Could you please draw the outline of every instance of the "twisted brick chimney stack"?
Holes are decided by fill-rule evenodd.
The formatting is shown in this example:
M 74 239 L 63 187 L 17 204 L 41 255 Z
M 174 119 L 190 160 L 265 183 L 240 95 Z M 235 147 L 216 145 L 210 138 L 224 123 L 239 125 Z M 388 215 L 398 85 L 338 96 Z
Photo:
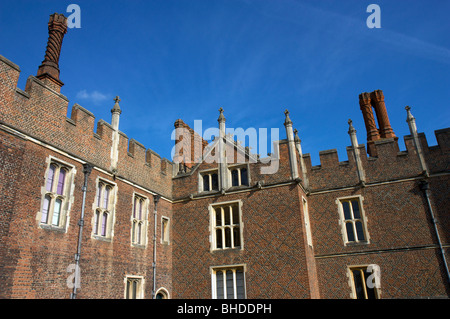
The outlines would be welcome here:
M 59 76 L 60 73 L 59 68 L 59 61 L 62 43 L 65 33 L 67 33 L 67 18 L 62 14 L 55 13 L 50 16 L 48 24 L 48 28 L 49 36 L 44 60 L 38 69 L 37 78 L 44 80 L 49 80 L 55 84 L 57 89 L 62 87 L 64 84 L 60 81 Z
M 377 90 L 368 94 L 367 92 L 359 94 L 359 102 L 361 110 L 362 111 L 367 133 L 367 151 L 370 156 L 377 156 L 377 154 L 374 142 L 381 139 L 394 138 L 396 141 L 398 138 L 395 134 L 390 124 L 384 100 L 384 95 L 381 90 Z M 372 107 L 374 108 L 378 122 L 379 128 L 377 128 Z

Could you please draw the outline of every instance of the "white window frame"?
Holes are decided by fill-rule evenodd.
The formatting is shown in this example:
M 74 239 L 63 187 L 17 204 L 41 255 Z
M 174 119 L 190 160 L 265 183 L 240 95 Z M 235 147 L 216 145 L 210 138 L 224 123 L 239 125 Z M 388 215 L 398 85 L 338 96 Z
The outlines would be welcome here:
M 91 222 L 92 224 L 92 232 L 91 238 L 97 239 L 111 241 L 114 235 L 115 214 L 115 210 L 117 199 L 117 184 L 106 179 L 105 178 L 97 177 L 95 186 L 96 188 L 96 192 L 93 203 L 92 208 L 93 214 Z M 107 208 L 97 206 L 98 201 L 99 191 L 99 184 L 103 184 L 105 185 L 102 189 L 102 195 L 107 186 L 112 187 L 109 195 Z M 103 212 L 107 214 L 107 219 L 105 236 L 101 235 L 101 225 L 103 216 Z M 100 214 L 96 222 L 97 214 L 99 210 Z M 103 195 L 100 200 L 101 204 L 103 200 Z M 97 234 L 95 227 L 97 222 Z
M 130 237 L 131 245 L 137 247 L 147 246 L 148 240 L 148 207 L 149 199 L 145 196 L 134 192 L 132 199 L 132 211 L 130 217 L 131 224 Z M 136 199 L 140 201 L 142 206 L 142 213 L 141 220 L 133 216 L 135 212 L 136 206 L 135 208 Z M 140 237 L 139 241 L 136 240 L 138 233 L 138 227 L 134 226 L 141 224 L 141 230 Z
M 216 192 L 220 189 L 219 172 L 217 168 L 215 169 L 211 169 L 200 171 L 199 172 L 199 182 L 198 191 L 201 192 Z M 218 189 L 212 189 L 212 176 L 213 174 L 217 174 L 218 180 Z M 206 175 L 210 176 L 209 177 L 209 190 L 204 190 L 203 179 L 203 177 Z
M 138 283 L 136 294 L 136 298 L 132 298 L 134 299 L 144 299 L 144 294 L 145 280 L 143 276 L 131 275 L 126 275 L 124 279 L 124 299 L 127 299 L 127 294 L 129 288 L 128 285 L 129 280 L 130 282 L 136 280 Z M 128 298 L 128 299 L 132 299 L 130 298 Z
M 367 222 L 368 220 L 366 216 L 363 203 L 364 197 L 360 195 L 354 195 L 350 196 L 340 197 L 336 199 L 336 203 L 338 207 L 339 220 L 339 224 L 341 227 L 341 232 L 344 244 L 344 245 L 365 244 L 370 244 L 370 238 L 367 226 Z M 342 204 L 343 201 L 350 201 L 353 200 L 358 200 L 360 212 L 360 218 L 355 218 L 352 212 L 352 219 L 345 219 L 344 211 Z M 346 223 L 352 223 L 353 232 L 355 239 L 354 241 L 349 241 L 346 227 Z M 356 229 L 356 222 L 361 222 L 363 230 L 364 236 L 364 240 L 359 240 Z M 352 205 L 349 206 L 353 211 Z
M 47 167 L 44 176 L 44 184 L 41 188 L 41 200 L 40 209 L 36 217 L 40 227 L 45 229 L 62 230 L 67 231 L 70 219 L 70 211 L 74 201 L 75 179 L 76 170 L 75 166 L 52 156 L 50 156 L 46 159 Z M 59 177 L 61 169 L 67 170 L 64 182 L 63 194 L 57 194 L 57 189 Z M 54 226 L 53 221 L 54 206 L 57 199 L 62 200 L 59 216 L 58 224 Z M 49 192 L 47 189 L 47 182 L 51 164 L 57 167 L 53 180 L 52 188 Z M 44 205 L 46 195 L 51 198 L 48 209 L 47 214 L 46 222 L 42 222 Z
M 170 222 L 170 218 L 169 218 L 165 216 L 161 216 L 161 243 L 164 244 L 169 245 L 170 243 L 170 228 L 171 224 Z M 167 224 L 166 225 L 166 226 L 163 225 Z
M 238 164 L 236 165 L 232 165 L 228 166 L 228 178 L 230 187 L 237 187 L 246 186 L 246 187 L 251 185 L 250 174 L 249 164 Z M 232 186 L 232 172 L 233 170 L 237 170 L 238 172 L 238 185 Z M 248 185 L 243 185 L 242 182 L 241 177 L 242 175 L 241 170 L 245 168 L 247 171 L 247 179 Z
M 365 299 L 368 299 L 367 288 L 367 284 L 366 279 L 364 275 L 364 271 L 370 266 L 372 265 L 373 266 L 378 267 L 378 271 L 380 271 L 379 266 L 374 264 L 368 265 L 369 264 L 365 264 L 363 265 L 352 265 L 347 267 L 347 277 L 349 278 L 348 283 L 351 288 L 350 298 L 355 299 L 357 299 L 357 294 L 356 290 L 355 279 L 353 273 L 354 270 L 358 270 L 362 273 L 361 274 L 363 280 L 363 284 Z M 375 286 L 373 287 L 376 299 L 380 299 L 381 297 L 381 282 L 379 287 Z M 373 268 L 372 272 L 373 276 L 377 277 L 376 281 L 380 282 L 380 273 L 376 273 Z
M 211 252 L 216 251 L 222 251 L 230 249 L 237 249 L 244 250 L 244 243 L 243 232 L 244 226 L 242 220 L 242 204 L 243 204 L 241 200 L 235 200 L 233 201 L 229 201 L 212 204 L 210 204 L 208 208 L 210 213 L 210 234 Z M 237 224 L 232 218 L 233 213 L 231 211 L 230 221 L 230 225 L 225 225 L 225 219 L 224 212 L 222 209 L 222 217 L 221 215 L 222 222 L 220 226 L 216 225 L 216 213 L 215 208 L 219 207 L 228 206 L 233 206 L 237 204 L 239 220 Z M 234 238 L 233 229 L 239 226 L 240 246 L 234 247 Z M 224 247 L 226 242 L 225 237 L 225 229 L 230 227 L 231 245 L 233 247 Z M 222 230 L 222 248 L 217 248 L 217 242 L 216 233 L 217 228 Z
M 236 299 L 237 295 L 236 269 L 242 269 L 243 273 L 243 279 L 244 299 L 247 299 L 246 276 L 247 269 L 246 264 L 236 264 L 234 265 L 230 265 L 216 266 L 210 267 L 211 279 L 212 299 L 217 299 L 217 279 L 216 275 L 218 271 L 226 272 L 227 270 L 231 270 L 233 273 L 233 285 L 234 299 Z M 224 294 L 223 293 L 224 299 L 227 299 L 227 292 L 226 277 L 224 274 L 223 278 L 224 282 L 223 284 Z

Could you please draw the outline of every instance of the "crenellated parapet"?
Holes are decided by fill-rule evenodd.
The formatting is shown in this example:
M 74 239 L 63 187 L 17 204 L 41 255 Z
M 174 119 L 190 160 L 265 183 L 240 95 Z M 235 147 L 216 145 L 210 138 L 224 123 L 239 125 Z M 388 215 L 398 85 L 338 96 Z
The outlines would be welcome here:
M 387 138 L 374 141 L 373 145 L 378 157 L 366 156 L 366 148 L 364 144 L 359 144 L 358 147 L 361 162 L 366 184 L 385 182 L 404 179 L 424 177 L 422 167 L 411 135 L 404 136 L 405 151 L 400 151 L 396 138 Z M 320 165 L 312 166 L 310 154 L 304 154 L 303 157 L 306 168 L 306 173 L 309 178 L 311 190 L 316 191 L 328 189 L 358 186 L 362 186 L 359 179 L 357 163 L 354 154 L 354 148 L 350 146 L 346 148 L 348 161 L 340 161 L 337 150 L 336 149 L 319 151 Z M 450 128 L 435 131 L 436 137 L 438 144 L 434 146 L 428 146 L 426 137 L 424 133 L 419 133 L 419 137 L 422 148 L 425 155 L 425 159 L 429 167 L 430 174 L 438 174 L 450 171 L 450 166 L 449 158 L 450 150 Z
M 404 137 L 406 151 L 400 151 L 398 140 L 391 127 L 387 113 L 384 94 L 381 90 L 359 94 L 359 102 L 366 129 L 367 145 L 358 143 L 355 129 L 349 119 L 349 132 L 351 144 L 346 150 L 348 161 L 340 161 L 336 149 L 319 151 L 320 165 L 312 166 L 310 155 L 302 152 L 301 141 L 287 110 L 285 116 L 286 139 L 276 142 L 276 154 L 264 159 L 252 153 L 226 134 L 224 110 L 219 108 L 219 136 L 210 144 L 181 119 L 175 120 L 175 155 L 172 163 L 119 130 L 119 120 L 124 108 L 119 105 L 121 99 L 117 96 L 111 111 L 111 124 L 101 119 L 97 122 L 93 113 L 76 102 L 71 108 L 70 117 L 67 117 L 69 101 L 60 91 L 58 81 L 49 80 L 51 66 L 57 62 L 59 54 L 54 47 L 54 32 L 64 32 L 63 17 L 52 16 L 49 26 L 49 42 L 45 59 L 36 76 L 29 76 L 23 90 L 17 87 L 20 71 L 20 67 L 0 55 L 0 124 L 92 164 L 115 176 L 131 180 L 137 184 L 159 192 L 169 197 L 182 197 L 198 193 L 200 172 L 215 170 L 219 171 L 219 192 L 226 192 L 233 188 L 230 173 L 232 167 L 247 166 L 248 172 L 249 188 L 286 183 L 300 183 L 306 192 L 354 186 L 363 187 L 370 184 L 393 180 L 424 177 L 449 171 L 450 129 L 443 129 L 435 132 L 438 145 L 429 147 L 424 133 L 417 133 L 417 128 L 409 107 L 407 107 L 407 122 L 412 134 Z M 266 171 L 269 166 L 274 166 L 273 170 Z M 62 41 L 57 41 L 58 51 Z
M 429 147 L 424 134 L 417 134 L 420 140 L 416 143 L 412 136 L 404 136 L 405 151 L 400 151 L 397 137 L 391 132 L 389 120 L 380 121 L 382 129 L 376 130 L 378 138 L 371 141 L 371 149 L 376 156 L 369 156 L 365 144 L 359 144 L 355 128 L 349 119 L 349 133 L 351 145 L 346 148 L 348 161 L 341 161 L 336 149 L 319 151 L 320 165 L 312 166 L 310 154 L 303 154 L 301 148 L 301 141 L 296 130 L 292 130 L 292 121 L 289 116 L 289 112 L 285 112 L 285 125 L 287 129 L 287 139 L 277 141 L 276 171 L 270 174 L 262 174 L 261 169 L 267 163 L 266 159 L 250 153 L 231 138 L 231 142 L 226 143 L 227 169 L 233 166 L 240 154 L 244 154 L 242 163 L 248 166 L 250 184 L 246 186 L 251 188 L 257 185 L 272 185 L 296 182 L 300 184 L 306 193 L 327 190 L 346 188 L 363 187 L 373 184 L 413 178 L 417 179 L 426 178 L 431 175 L 449 171 L 448 156 L 449 152 L 448 139 L 449 129 L 436 131 L 438 145 Z M 187 171 L 176 176 L 174 183 L 174 191 L 179 199 L 190 195 L 197 196 L 203 195 L 198 191 L 202 171 L 219 170 L 218 159 L 216 152 L 219 138 L 216 138 L 212 143 L 204 148 L 207 156 L 198 161 Z M 379 105 L 385 98 L 379 90 L 371 94 L 362 94 L 361 97 L 369 98 Z M 429 168 L 425 171 L 418 149 L 419 144 Z M 194 131 L 185 123 L 178 119 L 177 123 L 192 135 Z M 227 187 L 224 192 L 236 190 L 232 187 Z
M 0 55 L 0 275 L 0 298 L 68 298 L 70 283 L 74 283 L 73 298 L 82 274 L 80 298 L 200 298 L 240 296 L 251 298 L 350 298 L 371 297 L 394 298 L 430 298 L 448 296 L 444 270 L 448 253 L 450 221 L 449 217 L 450 128 L 435 131 L 437 145 L 429 146 L 425 133 L 419 133 L 410 106 L 406 107 L 406 121 L 411 134 L 404 136 L 401 147 L 388 118 L 383 91 L 361 92 L 359 99 L 367 136 L 367 144 L 360 144 L 352 119 L 348 120 L 349 145 L 345 148 L 347 160 L 335 148 L 319 151 L 320 164 L 313 167 L 310 154 L 302 152 L 302 131 L 296 129 L 295 112 L 279 110 L 278 123 L 271 130 L 269 146 L 266 128 L 245 130 L 226 127 L 226 118 L 234 116 L 220 107 L 216 127 L 203 130 L 199 121 L 194 121 L 193 129 L 181 119 L 175 121 L 173 134 L 167 137 L 166 150 L 174 150 L 173 163 L 119 129 L 121 117 L 130 113 L 126 96 L 110 99 L 111 120 L 96 119 L 89 106 L 71 102 L 62 94 L 58 63 L 63 37 L 67 30 L 67 20 L 63 15 L 53 14 L 48 25 L 49 35 L 45 57 L 36 75 L 28 77 L 24 88 L 17 88 L 20 67 Z M 368 272 L 374 275 L 374 283 L 382 286 L 369 287 Z M 261 154 L 254 154 L 246 142 L 253 146 L 258 145 Z M 69 268 L 75 265 L 73 282 L 69 282 Z M 286 136 L 280 139 L 278 131 L 284 125 Z
M 171 197 L 172 162 L 162 158 L 153 151 L 145 148 L 142 144 L 133 139 L 130 139 L 111 124 L 101 119 L 96 122 L 95 115 L 87 109 L 76 103 L 71 108 L 70 117 L 67 117 L 69 100 L 50 84 L 37 77 L 31 76 L 27 79 L 24 91 L 16 86 L 21 72 L 19 67 L 4 57 L 0 56 L 0 123 L 30 137 L 94 165 L 117 176 L 132 180 L 139 185 L 153 190 L 157 190 L 166 196 Z M 112 151 L 114 136 L 117 132 L 118 137 L 117 168 L 113 168 L 112 161 Z

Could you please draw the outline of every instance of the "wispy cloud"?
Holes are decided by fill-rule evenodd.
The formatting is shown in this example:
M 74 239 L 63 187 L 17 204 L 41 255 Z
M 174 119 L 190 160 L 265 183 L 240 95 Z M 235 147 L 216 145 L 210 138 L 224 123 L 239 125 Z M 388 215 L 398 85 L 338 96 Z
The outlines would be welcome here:
M 76 98 L 89 101 L 96 105 L 100 104 L 101 103 L 108 99 L 108 96 L 96 90 L 89 92 L 86 90 L 82 90 L 77 93 Z
M 410 54 L 418 56 L 422 58 L 427 59 L 446 64 L 450 64 L 450 50 L 447 48 L 433 44 L 412 36 L 410 36 L 393 31 L 392 30 L 384 29 L 384 32 L 379 34 L 379 40 L 380 40 L 401 51 L 407 54 Z
M 405 55 L 414 55 L 423 59 L 431 60 L 445 64 L 450 64 L 450 49 L 446 47 L 431 43 L 422 39 L 414 35 L 407 35 L 390 29 L 386 27 L 382 27 L 378 32 L 370 32 L 370 36 L 366 39 L 376 39 L 389 45 L 386 49 L 395 49 Z M 314 8 L 321 11 L 325 16 L 329 16 L 329 19 L 339 19 L 343 27 L 350 33 L 359 34 L 365 37 L 369 34 L 363 31 L 368 31 L 364 25 L 363 20 L 348 16 L 338 13 L 316 8 Z
M 323 32 L 329 29 L 331 21 L 335 29 L 339 30 L 339 33 L 335 32 L 334 34 L 341 34 L 335 41 L 348 40 L 343 46 L 349 43 L 354 36 L 359 36 L 367 41 L 377 40 L 385 43 L 389 45 L 386 49 L 395 49 L 404 54 L 417 56 L 421 58 L 434 61 L 445 64 L 450 64 L 450 48 L 421 39 L 419 35 L 408 35 L 389 29 L 382 24 L 382 28 L 369 33 L 365 23 L 366 12 L 362 11 L 361 16 L 349 16 L 344 14 L 306 3 L 286 0 L 282 2 L 283 6 L 277 2 L 269 2 L 270 6 L 261 13 L 276 19 L 282 20 L 297 25 L 303 25 L 303 21 L 297 17 L 303 12 L 308 12 L 309 16 L 314 18 L 314 25 L 309 28 L 310 34 L 318 35 L 312 31 L 317 30 Z M 290 10 L 285 10 L 288 3 Z M 319 36 L 316 38 L 321 39 Z

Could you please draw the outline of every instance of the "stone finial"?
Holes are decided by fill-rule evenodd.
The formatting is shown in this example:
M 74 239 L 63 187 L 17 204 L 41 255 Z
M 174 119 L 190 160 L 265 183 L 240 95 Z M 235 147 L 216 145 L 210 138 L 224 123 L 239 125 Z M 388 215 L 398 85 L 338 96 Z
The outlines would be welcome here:
M 225 122 L 226 119 L 225 118 L 223 114 L 224 111 L 222 107 L 219 108 L 220 116 L 219 114 L 218 122 Z
M 121 101 L 119 97 L 120 96 L 116 96 L 114 99 L 115 103 L 112 109 L 111 108 L 111 113 L 119 113 L 120 115 L 121 111 L 120 106 L 119 107 L 119 102 Z
M 41 79 L 50 77 L 53 81 L 57 82 L 61 87 L 63 84 L 59 79 L 60 70 L 59 69 L 59 61 L 62 44 L 65 33 L 67 33 L 67 18 L 62 14 L 55 13 L 50 16 L 48 24 L 48 29 L 49 35 L 44 59 L 38 69 L 37 77 Z
M 120 100 L 119 96 L 116 96 L 114 99 L 115 103 L 112 109 L 111 110 L 112 115 L 111 124 L 114 129 L 114 130 L 118 131 L 121 111 L 119 104 Z
M 406 122 L 409 122 L 415 119 L 411 112 L 410 113 L 411 108 L 410 106 L 406 106 L 405 109 L 407 112 L 407 117 Z
M 301 141 L 298 135 L 298 130 L 296 129 L 294 129 L 294 141 L 297 143 L 301 143 Z
M 352 124 L 352 120 L 350 119 L 348 120 L 349 128 L 348 134 L 356 133 L 356 130 Z
M 415 148 L 416 148 L 422 170 L 422 174 L 426 177 L 429 177 L 429 173 L 426 161 L 424 155 L 421 143 L 419 137 L 417 128 L 414 116 L 410 113 L 411 108 L 410 106 L 406 106 L 405 108 L 407 112 L 407 117 L 406 121 L 408 124 L 410 132 L 413 138 Z
M 289 112 L 287 109 L 283 112 L 285 113 L 285 118 L 286 116 L 284 124 L 285 126 L 290 125 L 294 124 L 293 123 L 290 118 L 289 116 Z

